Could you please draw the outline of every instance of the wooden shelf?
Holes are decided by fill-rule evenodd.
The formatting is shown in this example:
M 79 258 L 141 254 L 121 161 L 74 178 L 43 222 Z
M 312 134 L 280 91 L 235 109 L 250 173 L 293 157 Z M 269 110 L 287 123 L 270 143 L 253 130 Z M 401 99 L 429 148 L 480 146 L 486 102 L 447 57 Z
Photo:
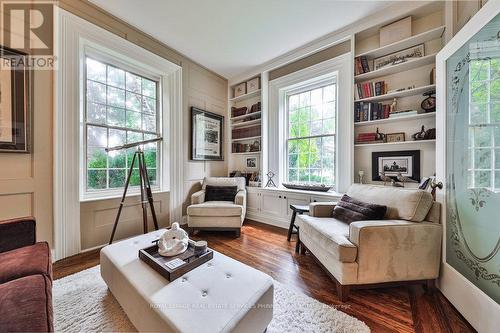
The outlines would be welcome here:
M 250 113 L 243 115 L 235 117 L 230 118 L 231 121 L 240 120 L 248 118 L 251 116 L 260 115 L 261 113 L 261 111 L 257 111 L 257 112 Z
M 434 63 L 435 61 L 436 54 L 433 54 L 422 57 L 395 65 L 386 67 L 381 69 L 372 71 L 362 74 L 360 74 L 354 77 L 356 82 L 364 81 L 379 77 L 390 75 L 396 73 L 403 72 L 412 69 L 420 67 Z
M 256 125 L 260 125 L 261 121 L 260 117 L 259 119 L 254 120 L 242 122 L 231 124 L 231 127 L 234 128 L 239 128 L 250 127 Z
M 365 126 L 382 124 L 387 123 L 403 121 L 416 120 L 420 119 L 427 118 L 435 117 L 436 112 L 432 112 L 428 113 L 424 113 L 415 115 L 406 116 L 402 116 L 394 118 L 389 118 L 377 120 L 370 121 L 356 122 L 353 124 L 357 127 L 358 126 Z
M 430 90 L 435 90 L 435 85 L 433 84 L 429 85 L 418 87 L 411 89 L 407 89 L 402 91 L 398 91 L 382 95 L 374 96 L 361 99 L 354 101 L 357 102 L 368 102 L 385 100 L 392 99 L 398 97 L 403 97 L 416 95 L 421 94 Z
M 247 141 L 252 140 L 259 139 L 262 137 L 260 136 L 252 136 L 254 137 L 249 137 L 234 139 L 230 140 L 233 142 L 242 141 Z
M 409 145 L 413 144 L 430 143 L 435 143 L 436 140 L 434 139 L 430 140 L 425 140 L 409 141 L 399 142 L 379 143 L 370 143 L 356 144 L 353 146 L 358 147 L 379 146 L 392 145 Z
M 356 57 L 361 56 L 365 56 L 368 58 L 376 58 L 406 49 L 413 46 L 432 40 L 442 37 L 445 30 L 445 25 L 438 27 L 419 34 L 415 35 L 394 43 L 356 55 Z
M 239 155 L 243 155 L 256 154 L 260 154 L 261 151 L 255 151 L 251 152 L 232 152 L 232 154 Z
M 229 99 L 229 101 L 234 102 L 236 102 L 242 100 L 247 99 L 260 95 L 261 91 L 261 89 L 259 89 L 253 92 L 249 93 L 236 97 Z

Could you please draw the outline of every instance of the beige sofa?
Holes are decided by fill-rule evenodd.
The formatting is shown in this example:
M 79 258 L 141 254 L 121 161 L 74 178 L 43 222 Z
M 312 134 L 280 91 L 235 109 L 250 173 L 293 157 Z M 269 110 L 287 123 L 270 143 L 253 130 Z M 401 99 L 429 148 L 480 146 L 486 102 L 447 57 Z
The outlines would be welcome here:
M 384 220 L 359 221 L 348 224 L 331 217 L 335 203 L 311 203 L 309 215 L 301 215 L 297 217 L 300 228 L 301 253 L 310 252 L 336 282 L 338 295 L 341 300 L 347 300 L 350 288 L 400 281 L 412 281 L 418 283 L 425 283 L 432 288 L 434 281 L 438 276 L 441 256 L 441 243 L 442 227 L 440 223 L 440 204 L 433 201 L 431 194 L 425 191 L 388 187 L 353 184 L 346 194 L 360 201 L 384 205 L 388 207 Z
M 246 182 L 244 177 L 207 177 L 203 180 L 202 189 L 191 196 L 191 204 L 187 209 L 189 233 L 193 233 L 199 230 L 211 230 L 234 231 L 239 238 L 240 232 L 246 213 Z M 235 198 L 234 202 L 226 201 L 205 201 L 206 185 L 217 186 L 237 186 L 238 191 Z

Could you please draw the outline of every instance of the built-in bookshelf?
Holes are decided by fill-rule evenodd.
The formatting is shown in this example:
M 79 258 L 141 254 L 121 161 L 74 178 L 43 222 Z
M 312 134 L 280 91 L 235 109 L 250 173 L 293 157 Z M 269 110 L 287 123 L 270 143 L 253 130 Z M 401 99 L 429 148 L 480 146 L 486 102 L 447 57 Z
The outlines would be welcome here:
M 415 140 L 413 135 L 418 132 L 429 130 L 436 127 L 436 112 L 427 112 L 421 108 L 421 103 L 431 91 L 435 91 L 434 72 L 436 55 L 444 44 L 444 33 L 446 29 L 444 15 L 444 6 L 429 5 L 414 13 L 408 13 L 412 20 L 410 36 L 386 45 L 380 45 L 380 28 L 397 20 L 374 26 L 354 34 L 354 98 L 353 103 L 354 121 L 354 174 L 357 175 L 359 171 L 364 171 L 366 181 L 371 182 L 372 160 L 372 153 L 382 151 L 420 150 L 421 165 L 420 170 L 422 176 L 431 176 L 435 171 L 435 136 L 429 135 L 428 140 Z M 389 55 L 410 49 L 421 51 L 418 55 L 395 64 L 391 64 L 375 69 L 375 61 L 379 64 Z M 396 134 L 405 139 L 397 142 L 385 142 L 384 135 L 378 134 Z
M 245 161 L 248 156 L 257 156 L 260 163 L 262 139 L 262 113 L 261 109 L 262 93 L 260 75 L 229 86 L 229 132 L 230 144 L 229 148 L 230 152 L 229 170 L 245 172 L 248 171 Z M 257 86 L 254 85 L 257 81 Z

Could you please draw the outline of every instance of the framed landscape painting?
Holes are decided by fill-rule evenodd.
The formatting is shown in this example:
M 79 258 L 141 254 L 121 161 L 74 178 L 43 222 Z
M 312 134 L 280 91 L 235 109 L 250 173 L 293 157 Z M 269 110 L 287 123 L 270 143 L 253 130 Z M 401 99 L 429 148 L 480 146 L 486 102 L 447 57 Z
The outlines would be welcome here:
M 192 139 L 191 160 L 208 160 L 223 161 L 223 141 L 224 121 L 224 117 L 220 115 L 199 109 L 195 107 L 191 107 L 191 130 Z
M 30 133 L 30 116 L 31 100 L 29 70 L 23 67 L 12 67 L 12 63 L 16 63 L 20 61 L 11 62 L 10 59 L 17 59 L 27 57 L 25 54 L 0 46 L 0 152 L 17 152 L 26 153 L 30 152 L 30 142 L 31 138 Z

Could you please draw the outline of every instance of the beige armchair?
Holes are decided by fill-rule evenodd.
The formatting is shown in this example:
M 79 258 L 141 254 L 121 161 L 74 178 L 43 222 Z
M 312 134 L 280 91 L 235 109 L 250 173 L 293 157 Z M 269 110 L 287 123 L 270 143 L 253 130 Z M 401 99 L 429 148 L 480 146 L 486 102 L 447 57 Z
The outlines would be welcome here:
M 234 231 L 239 238 L 246 211 L 246 197 L 245 178 L 241 177 L 231 178 L 233 177 L 206 177 L 203 181 L 201 190 L 195 193 L 191 197 L 191 205 L 187 207 L 188 224 L 189 232 L 193 233 L 199 230 L 211 230 Z M 205 201 L 206 189 L 207 185 L 216 186 L 237 186 L 237 193 L 234 201 Z
M 390 282 L 411 281 L 417 283 L 423 283 L 432 288 L 435 280 L 439 274 L 442 227 L 440 223 L 440 203 L 434 202 L 429 192 L 417 190 L 355 184 L 348 190 L 347 195 L 360 201 L 384 205 L 388 207 L 384 220 L 359 221 L 348 224 L 331 217 L 336 203 L 311 203 L 309 216 L 303 215 L 297 216 L 300 229 L 301 253 L 310 252 L 336 282 L 338 295 L 341 300 L 347 300 L 350 288 L 359 288 L 367 285 L 382 284 Z

